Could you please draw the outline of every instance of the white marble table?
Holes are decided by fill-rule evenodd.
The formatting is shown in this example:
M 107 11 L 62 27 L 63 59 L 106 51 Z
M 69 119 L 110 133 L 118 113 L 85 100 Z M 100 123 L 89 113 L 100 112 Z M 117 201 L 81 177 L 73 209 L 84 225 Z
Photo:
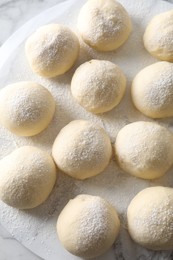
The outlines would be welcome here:
M 40 13 L 46 9 L 64 0 L 0 0 L 0 26 L 1 30 L 0 37 L 0 47 L 9 36 L 23 24 L 34 16 Z M 41 259 L 28 250 L 19 243 L 0 225 L 0 260 L 37 260 Z M 173 0 L 164 0 L 172 3 L 173 3 Z

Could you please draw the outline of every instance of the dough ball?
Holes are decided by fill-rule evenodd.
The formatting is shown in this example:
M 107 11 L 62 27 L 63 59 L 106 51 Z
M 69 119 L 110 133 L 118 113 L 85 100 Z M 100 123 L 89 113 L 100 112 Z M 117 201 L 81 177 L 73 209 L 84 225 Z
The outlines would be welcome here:
M 22 136 L 32 136 L 37 134 L 44 130 L 49 124 L 53 117 L 55 109 L 55 103 L 54 99 L 51 94 L 47 89 L 40 85 L 36 83 L 32 82 L 19 82 L 7 86 L 0 91 L 0 121 L 2 125 L 10 131 L 17 135 Z
M 168 62 L 158 62 L 146 67 L 137 74 L 133 81 L 131 90 L 132 98 L 134 104 L 138 110 L 147 116 L 154 118 L 161 118 L 173 116 L 173 64 Z
M 110 110 L 119 104 L 124 94 L 126 86 L 126 79 L 123 73 L 119 67 L 113 63 L 108 61 L 100 60 L 90 60 L 92 61 L 86 62 L 79 67 L 76 71 L 72 79 L 71 88 L 72 94 L 77 101 L 82 106 L 87 110 L 94 113 L 101 113 L 106 112 Z
M 143 41 L 144 39 L 144 45 L 148 52 L 155 57 L 161 60 L 169 61 L 173 61 L 173 10 L 168 11 L 155 16 L 150 22 L 148 25 L 144 34 Z
M 31 146 L 24 146 L 17 149 L 10 154 L 3 158 L 0 162 L 0 198 L 2 201 L 10 206 L 21 209 L 26 209 L 33 208 L 39 205 L 45 201 L 51 192 L 55 183 L 56 179 L 56 168 L 54 163 L 50 155 L 43 151 L 35 147 Z
M 127 12 L 121 4 L 113 0 L 88 0 L 82 8 L 79 14 L 78 21 L 78 29 L 83 39 L 86 43 L 100 51 L 109 51 L 114 50 L 121 46 L 128 38 L 131 32 L 132 26 L 130 18 Z
M 169 130 L 162 126 L 152 122 L 147 122 L 139 121 L 127 125 L 120 130 L 117 136 L 115 144 L 115 148 L 116 158 L 120 167 L 126 172 L 131 174 L 137 177 L 145 179 L 153 179 L 158 178 L 164 175 L 173 163 L 173 134 Z
M 79 179 L 85 179 L 96 175 L 102 172 L 106 168 L 109 163 L 112 153 L 112 149 L 110 139 L 104 130 L 100 127 L 89 121 L 81 120 L 76 120 L 71 122 L 62 129 L 58 135 L 53 145 L 53 149 L 52 151 L 53 157 L 58 167 L 64 172 L 72 177 Z
M 58 236 L 60 241 L 67 250 L 74 255 L 86 258 L 92 258 L 101 255 L 111 247 L 117 237 L 119 233 L 120 226 L 120 222 L 116 211 L 108 202 L 101 198 L 96 196 L 86 195 L 78 195 L 77 197 L 69 201 L 65 207 L 60 214 L 57 223 L 57 228 Z
M 128 208 L 127 214 L 128 224 L 128 229 L 131 236 L 134 241 L 144 247 L 154 250 L 173 250 L 173 188 L 163 187 L 151 187 L 143 190 L 136 195 L 131 202 Z
M 27 58 L 31 68 L 34 72 L 39 74 L 40 76 L 47 77 L 54 77 L 63 74 L 69 70 L 77 59 L 79 50 L 79 42 L 77 36 L 67 27 L 63 25 L 57 24 L 50 24 L 41 27 L 34 33 L 30 36 L 26 42 L 25 49 Z

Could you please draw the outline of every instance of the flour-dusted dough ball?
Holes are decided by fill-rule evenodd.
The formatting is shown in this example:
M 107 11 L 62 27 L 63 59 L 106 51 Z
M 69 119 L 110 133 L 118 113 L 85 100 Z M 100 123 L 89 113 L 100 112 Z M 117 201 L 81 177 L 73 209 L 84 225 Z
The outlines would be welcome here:
M 7 86 L 0 91 L 0 121 L 2 125 L 10 131 L 17 135 L 22 136 L 32 136 L 37 134 L 44 130 L 49 124 L 53 117 L 55 109 L 55 102 L 53 97 L 47 89 L 40 85 L 36 83 L 32 82 L 19 82 L 17 83 L 11 84 Z
M 123 73 L 119 67 L 113 63 L 109 61 L 99 60 L 90 60 L 92 61 L 86 62 L 79 67 L 74 74 L 72 80 L 71 84 L 71 88 L 72 94 L 77 101 L 82 106 L 87 110 L 94 113 L 101 113 L 106 112 L 110 110 L 119 104 L 124 94 L 126 86 L 126 79 Z
M 147 67 L 140 71 L 136 76 L 133 81 L 131 90 L 132 98 L 134 104 L 138 110 L 147 116 L 154 118 L 161 118 L 173 116 L 173 64 L 168 62 L 158 62 Z
M 89 0 L 82 8 L 79 14 L 78 21 L 78 29 L 83 39 L 86 43 L 100 51 L 109 51 L 114 50 L 121 46 L 128 38 L 130 34 L 132 27 L 131 21 L 129 16 L 127 12 L 121 4 L 113 0 Z
M 173 61 L 173 10 L 168 11 L 155 16 L 150 22 L 148 25 L 144 34 L 143 41 L 144 39 L 144 45 L 148 52 L 155 57 L 161 60 L 169 61 Z
M 77 59 L 79 50 L 79 42 L 77 36 L 67 27 L 63 25 L 57 24 L 50 24 L 41 27 L 34 33 L 30 36 L 26 42 L 25 49 L 27 58 L 31 68 L 34 72 L 44 77 L 54 77 L 63 74 L 69 70 Z
M 166 187 L 162 187 L 158 186 L 159 187 L 153 187 L 147 188 L 138 193 L 133 199 L 130 204 L 127 211 L 128 227 L 129 232 L 133 240 L 137 243 L 149 249 L 156 250 L 173 250 L 173 188 Z
M 10 206 L 21 209 L 26 209 L 33 208 L 39 205 L 45 201 L 51 192 L 55 183 L 56 179 L 56 168 L 53 160 L 50 155 L 43 151 L 35 147 L 31 146 L 24 146 L 17 149 L 10 154 L 3 158 L 0 162 L 0 198 L 2 201 Z
M 147 122 L 139 121 L 127 125 L 120 130 L 117 136 L 115 144 L 115 148 L 116 158 L 120 167 L 126 172 L 131 174 L 137 177 L 145 179 L 154 179 L 163 176 L 173 163 L 173 134 L 169 130 L 162 126 L 152 122 Z
M 69 201 L 60 214 L 57 223 L 57 228 L 58 236 L 60 241 L 66 249 L 71 253 L 78 256 L 86 258 L 92 258 L 98 256 L 102 254 L 110 248 L 116 239 L 119 233 L 120 226 L 120 222 L 116 211 L 108 202 L 101 198 L 97 196 L 85 195 L 79 195 L 73 199 Z
M 112 149 L 110 139 L 104 129 L 100 127 L 89 121 L 81 120 L 76 120 L 71 122 L 62 129 L 58 135 L 53 145 L 52 155 L 58 167 L 64 172 L 72 177 L 79 179 L 85 179 L 96 175 L 102 172 L 106 168 L 109 163 L 112 153 Z

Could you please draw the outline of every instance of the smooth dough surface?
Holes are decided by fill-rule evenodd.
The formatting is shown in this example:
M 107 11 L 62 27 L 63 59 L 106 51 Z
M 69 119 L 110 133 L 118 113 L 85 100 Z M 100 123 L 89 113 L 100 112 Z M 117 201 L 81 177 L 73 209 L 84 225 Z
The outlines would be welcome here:
M 78 18 L 78 28 L 79 32 L 83 39 L 86 43 L 100 51 L 109 51 L 114 50 L 121 46 L 128 38 L 132 29 L 132 26 L 130 18 L 127 12 L 121 4 L 113 0 L 88 0 L 85 4 L 80 11 Z
M 3 88 L 0 92 L 0 121 L 3 126 L 13 133 L 20 136 L 32 136 L 37 134 L 44 130 L 49 124 L 53 117 L 55 110 L 55 102 L 53 97 L 49 91 L 45 88 L 37 83 L 31 82 L 19 82 L 7 86 Z
M 101 255 L 111 247 L 117 237 L 119 233 L 120 226 L 120 222 L 116 211 L 108 202 L 101 198 L 96 196 L 86 195 L 79 195 L 73 199 L 69 201 L 60 214 L 57 223 L 57 228 L 58 236 L 60 241 L 66 249 L 71 253 L 78 256 L 86 258 L 92 258 Z
M 123 73 L 119 67 L 113 63 L 109 61 L 101 60 L 90 60 L 92 61 L 86 62 L 79 67 L 75 72 L 73 76 L 71 84 L 71 88 L 72 94 L 77 101 L 82 106 L 87 110 L 94 113 L 101 113 L 106 112 L 112 109 L 119 104 L 125 92 L 126 84 L 126 79 Z
M 173 64 L 168 62 L 162 61 L 164 62 L 158 62 L 148 66 L 143 69 L 137 74 L 132 83 L 131 93 L 133 102 L 136 108 L 141 112 L 147 116 L 153 118 L 161 118 L 173 116 Z
M 33 208 L 39 205 L 45 201 L 48 197 L 52 190 L 56 180 L 56 167 L 50 155 L 43 151 L 35 147 L 31 146 L 24 146 L 17 149 L 10 154 L 3 158 L 0 162 L 0 198 L 2 201 L 10 206 L 21 209 L 26 209 Z
M 127 211 L 128 227 L 129 232 L 133 240 L 137 243 L 149 249 L 156 250 L 173 250 L 173 188 L 165 187 L 157 186 L 159 187 L 153 187 L 147 188 L 138 193 L 133 199 L 130 204 Z
M 143 39 L 144 41 L 144 45 L 148 52 L 155 57 L 161 60 L 169 61 L 173 62 L 173 10 L 168 11 L 155 16 L 150 22 L 147 27 L 145 31 Z
M 112 153 L 112 149 L 110 139 L 104 129 L 100 127 L 89 121 L 81 120 L 74 120 L 64 127 L 60 132 L 54 142 L 53 147 L 52 154 L 55 161 L 59 169 L 72 177 L 79 179 L 85 179 L 96 175 L 102 172 L 106 168 L 109 163 Z
M 119 165 L 124 171 L 133 175 L 140 178 L 147 179 L 153 179 L 158 178 L 162 176 L 166 173 L 173 163 L 173 133 L 164 127 L 155 123 L 151 122 L 147 122 L 139 121 L 127 125 L 120 130 L 117 136 L 115 144 L 115 148 L 116 158 Z
M 79 50 L 79 42 L 77 36 L 66 26 L 58 24 L 49 24 L 41 27 L 27 39 L 25 46 L 26 57 L 27 57 L 30 66 L 33 71 L 41 76 L 46 77 L 54 77 L 63 74 L 69 70 L 77 59 Z

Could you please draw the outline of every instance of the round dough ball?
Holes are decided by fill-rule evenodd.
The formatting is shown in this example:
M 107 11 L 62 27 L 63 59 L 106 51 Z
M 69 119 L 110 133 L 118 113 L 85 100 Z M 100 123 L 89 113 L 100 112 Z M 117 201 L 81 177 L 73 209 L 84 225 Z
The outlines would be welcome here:
M 41 27 L 34 33 L 30 36 L 26 42 L 25 49 L 26 55 L 30 66 L 33 71 L 41 76 L 46 77 L 54 77 L 63 74 L 69 70 L 77 59 L 79 50 L 79 42 L 77 36 L 67 27 L 63 25 L 57 24 L 50 24 Z
M 148 25 L 144 34 L 143 41 L 144 39 L 144 45 L 148 52 L 155 57 L 161 60 L 169 61 L 173 61 L 173 10 L 168 11 L 155 16 L 150 22 Z
M 127 214 L 128 224 L 128 229 L 131 236 L 134 241 L 144 247 L 154 250 L 173 250 L 173 188 L 165 187 L 151 187 L 143 190 L 136 195 L 131 202 L 128 208 Z
M 1 171 L 0 176 L 0 198 L 2 201 L 10 206 L 21 209 L 26 209 L 33 208 L 39 205 L 45 201 L 51 192 L 55 183 L 56 179 L 56 168 L 54 163 L 50 155 L 43 151 L 35 147 L 31 146 L 24 146 L 17 149 L 10 154 L 3 158 L 0 162 L 0 167 Z
M 121 4 L 113 0 L 88 0 L 82 8 L 79 14 L 78 21 L 78 29 L 83 39 L 86 43 L 100 51 L 109 51 L 114 50 L 121 46 L 128 38 L 131 32 L 132 26 L 130 18 L 127 12 Z
M 81 120 L 76 120 L 71 122 L 62 129 L 58 135 L 53 145 L 52 155 L 58 167 L 64 172 L 72 177 L 82 180 L 96 175 L 102 172 L 106 168 L 109 163 L 112 153 L 112 149 L 110 140 L 104 129 L 100 127 L 89 121 Z
M 86 62 L 79 67 L 74 74 L 72 79 L 71 88 L 72 94 L 77 101 L 82 106 L 87 110 L 94 113 L 101 113 L 106 112 L 112 109 L 119 104 L 125 92 L 126 84 L 126 79 L 123 73 L 119 67 L 113 63 L 108 61 L 100 60 L 90 60 L 92 61 Z
M 117 136 L 115 144 L 115 148 L 116 158 L 120 167 L 126 172 L 131 174 L 137 177 L 145 179 L 153 179 L 158 178 L 164 175 L 173 163 L 173 134 L 169 130 L 162 126 L 152 122 L 145 122 L 141 121 L 139 122 L 135 122 L 125 126 L 119 132 Z
M 40 85 L 36 83 L 32 82 L 20 82 L 11 84 L 4 88 L 0 92 L 0 121 L 2 125 L 10 131 L 17 135 L 22 136 L 32 136 L 37 134 L 44 130 L 49 124 L 53 117 L 55 110 L 55 103 L 54 99 L 51 94 L 47 89 Z
M 101 198 L 96 196 L 86 195 L 79 195 L 72 200 L 70 200 L 60 214 L 57 223 L 57 228 L 58 236 L 60 241 L 67 250 L 74 255 L 86 258 L 92 258 L 101 255 L 111 247 L 117 237 L 119 233 L 120 226 L 120 222 L 116 211 L 108 202 Z
M 133 81 L 131 90 L 132 98 L 134 104 L 138 110 L 147 116 L 154 118 L 161 118 L 173 116 L 173 64 L 168 62 L 158 62 L 149 66 L 148 66 L 139 72 L 136 76 Z

